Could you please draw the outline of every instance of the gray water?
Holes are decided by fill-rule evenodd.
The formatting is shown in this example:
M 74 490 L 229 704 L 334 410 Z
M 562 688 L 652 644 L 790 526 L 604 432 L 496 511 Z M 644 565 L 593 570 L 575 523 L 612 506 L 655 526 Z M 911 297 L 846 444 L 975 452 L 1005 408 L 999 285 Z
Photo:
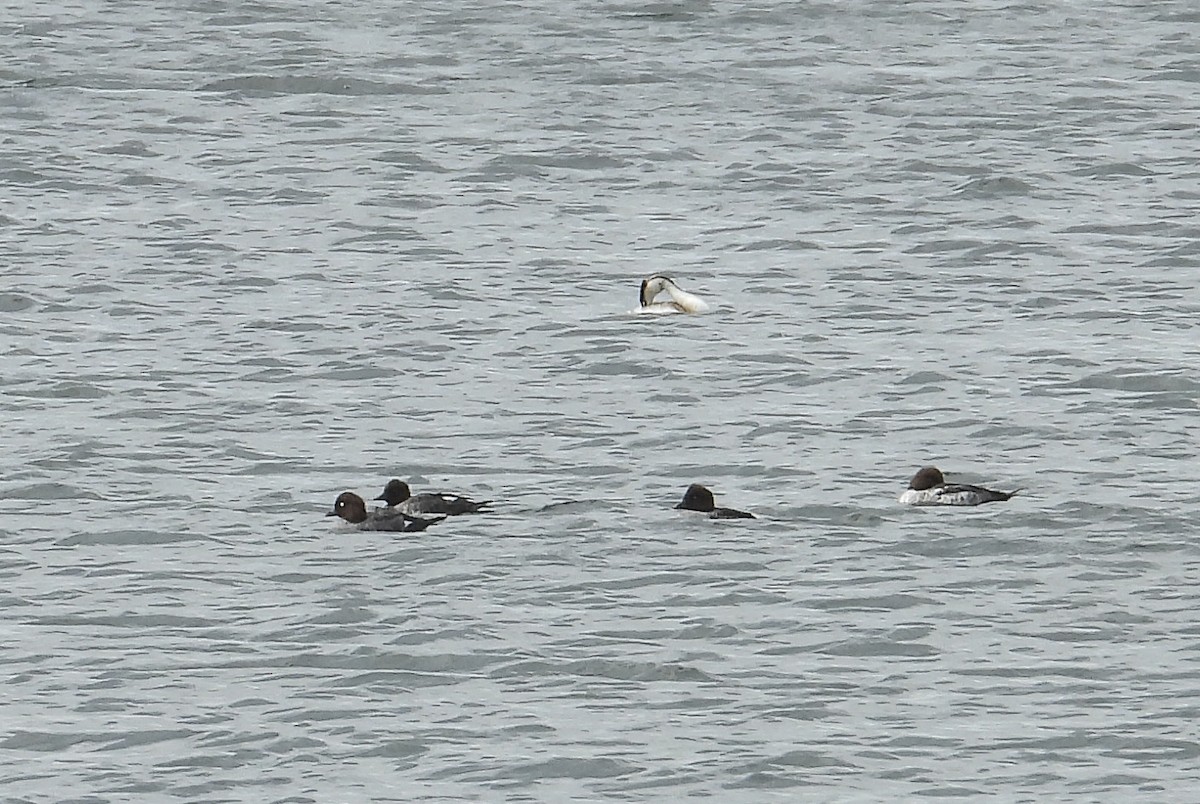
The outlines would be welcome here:
M 0 796 L 6 801 L 607 801 L 1190 800 L 1200 779 L 1200 663 L 1197 424 L 1200 236 L 1200 16 L 1192 3 L 866 1 L 841 3 L 10 4 L 0 22 L 0 215 L 2 371 Z M 414 536 L 346 530 L 323 516 L 343 489 L 373 497 L 390 477 L 497 501 L 493 514 L 456 518 Z M 962 481 L 1024 491 L 1010 502 L 968 510 L 903 509 L 894 501 L 915 469 L 929 462 Z M 715 307 L 705 316 L 630 316 L 642 276 L 667 273 Z M 691 481 L 760 519 L 720 523 L 671 510 Z

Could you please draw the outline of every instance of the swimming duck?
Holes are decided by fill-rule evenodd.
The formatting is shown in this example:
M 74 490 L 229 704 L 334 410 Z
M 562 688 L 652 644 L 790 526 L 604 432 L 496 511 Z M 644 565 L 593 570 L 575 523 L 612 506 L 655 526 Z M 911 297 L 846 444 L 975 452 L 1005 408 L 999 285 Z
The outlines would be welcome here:
M 688 486 L 682 501 L 674 508 L 707 513 L 709 519 L 756 518 L 753 514 L 729 508 L 716 507 L 712 492 L 701 484 L 695 483 Z
M 382 510 L 395 510 L 407 514 L 435 514 L 458 515 L 480 512 L 492 502 L 489 500 L 477 502 L 462 496 L 443 493 L 421 493 L 413 496 L 407 483 L 398 479 L 392 479 L 385 486 L 382 493 L 375 499 L 384 501 L 388 507 Z
M 995 501 L 1007 501 L 1019 491 L 1007 492 L 995 491 L 974 485 L 946 483 L 942 472 L 933 466 L 927 466 L 920 469 L 911 479 L 908 489 L 900 495 L 899 502 L 908 505 L 942 505 L 973 506 Z
M 350 523 L 356 525 L 358 530 L 405 532 L 416 532 L 425 530 L 429 526 L 442 521 L 446 517 L 422 518 L 391 509 L 380 509 L 368 513 L 364 499 L 352 492 L 346 491 L 339 495 L 332 510 L 325 516 L 338 516 Z

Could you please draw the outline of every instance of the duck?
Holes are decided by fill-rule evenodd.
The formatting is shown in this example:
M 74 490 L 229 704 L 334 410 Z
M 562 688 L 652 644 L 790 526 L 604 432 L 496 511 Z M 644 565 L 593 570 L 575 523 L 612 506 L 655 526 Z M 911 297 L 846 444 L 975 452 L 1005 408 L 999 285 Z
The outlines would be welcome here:
M 734 509 L 715 506 L 714 496 L 710 490 L 701 484 L 693 482 L 686 490 L 682 501 L 674 508 L 707 513 L 709 519 L 752 519 L 756 518 L 753 514 Z
M 691 314 L 705 312 L 710 308 L 703 300 L 679 287 L 671 278 L 661 275 L 652 275 L 642 281 L 640 288 L 640 308 L 634 312 L 647 313 L 687 313 Z M 655 302 L 655 298 L 665 291 L 671 300 Z
M 475 513 L 482 511 L 491 504 L 490 500 L 477 502 L 461 495 L 441 493 L 423 493 L 412 495 L 409 485 L 402 480 L 392 479 L 385 486 L 382 493 L 374 499 L 384 501 L 387 507 L 381 510 L 387 511 L 392 510 L 410 515 L 417 514 L 436 514 L 457 515 Z
M 933 466 L 925 466 L 918 470 L 909 483 L 908 489 L 903 492 L 898 499 L 901 504 L 910 505 L 939 505 L 974 506 L 989 502 L 1006 501 L 1018 493 L 1020 489 L 1009 492 L 996 491 L 973 485 L 947 483 L 941 471 Z
M 332 509 L 325 516 L 338 516 L 356 526 L 358 530 L 371 531 L 416 532 L 422 531 L 432 525 L 442 521 L 446 517 L 428 518 L 415 517 L 402 512 L 386 508 L 368 512 L 364 499 L 353 492 L 345 491 L 338 496 Z

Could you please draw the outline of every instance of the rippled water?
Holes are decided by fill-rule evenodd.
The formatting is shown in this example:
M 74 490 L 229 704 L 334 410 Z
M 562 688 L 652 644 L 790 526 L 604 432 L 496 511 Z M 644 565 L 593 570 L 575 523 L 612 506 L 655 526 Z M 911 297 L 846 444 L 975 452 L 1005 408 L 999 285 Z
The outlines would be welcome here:
M 2 399 L 7 462 L 0 483 L 4 696 L 0 709 L 0 791 L 6 801 L 769 800 L 1186 800 L 1197 781 L 1197 420 L 1200 235 L 1197 14 L 1191 3 L 863 2 L 834 4 L 610 3 L 69 5 L 9 4 L 0 77 Z M 322 516 L 342 489 L 375 495 L 390 476 L 499 501 L 493 514 L 453 519 L 417 536 L 346 531 Z M 1010 503 L 969 510 L 902 509 L 894 501 L 916 467 L 932 461 L 958 479 L 1024 491 Z M 705 317 L 630 317 L 642 276 L 666 272 L 716 307 Z M 670 509 L 696 480 L 760 520 L 716 523 Z

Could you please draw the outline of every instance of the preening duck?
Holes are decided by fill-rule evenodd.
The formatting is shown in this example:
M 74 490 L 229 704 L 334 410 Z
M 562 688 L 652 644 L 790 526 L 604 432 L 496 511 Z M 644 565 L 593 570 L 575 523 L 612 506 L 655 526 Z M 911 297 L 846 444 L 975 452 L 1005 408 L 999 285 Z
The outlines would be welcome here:
M 640 309 L 636 312 L 647 313 L 702 313 L 709 309 L 708 305 L 700 298 L 681 289 L 671 278 L 660 275 L 653 275 L 643 280 L 640 289 Z M 669 301 L 655 301 L 656 297 L 665 292 L 669 297 Z

